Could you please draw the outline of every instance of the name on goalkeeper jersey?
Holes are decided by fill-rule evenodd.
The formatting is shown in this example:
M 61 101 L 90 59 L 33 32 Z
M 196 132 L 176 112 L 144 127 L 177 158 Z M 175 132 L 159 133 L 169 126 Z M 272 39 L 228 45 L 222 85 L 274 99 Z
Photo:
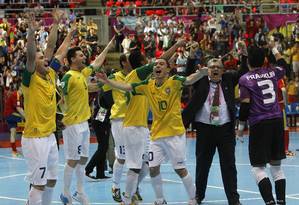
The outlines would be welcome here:
M 275 73 L 276 72 L 272 71 L 271 72 L 259 74 L 253 74 L 246 77 L 248 81 L 249 80 L 264 79 L 266 78 L 266 79 L 275 77 Z

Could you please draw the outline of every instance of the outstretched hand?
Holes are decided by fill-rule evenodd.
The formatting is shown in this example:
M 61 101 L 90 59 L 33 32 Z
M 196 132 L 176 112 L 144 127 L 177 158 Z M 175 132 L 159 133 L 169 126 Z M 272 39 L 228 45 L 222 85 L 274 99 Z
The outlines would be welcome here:
M 197 68 L 196 72 L 201 72 L 201 74 L 203 74 L 205 76 L 209 75 L 208 74 L 208 68 L 207 67 L 203 67 L 199 64 L 197 65 L 198 69 Z
M 276 46 L 275 41 L 273 36 L 271 36 L 268 43 L 268 47 L 271 49 L 275 47 Z
M 176 42 L 176 43 L 179 47 L 183 47 L 187 44 L 187 40 L 185 39 L 181 39 Z
M 244 41 L 239 41 L 238 44 L 238 54 L 248 56 L 247 49 L 247 47 Z
M 52 12 L 52 16 L 54 20 L 54 23 L 59 23 L 65 15 L 65 12 L 62 10 L 55 8 L 54 8 Z
M 29 22 L 27 22 L 29 30 L 34 31 L 38 30 L 40 27 L 40 22 L 37 22 L 36 20 L 35 13 L 33 12 L 29 12 L 26 14 L 27 20 Z
M 109 82 L 108 78 L 105 72 L 101 71 L 102 72 L 98 72 L 95 74 L 97 79 L 98 80 L 103 83 L 105 84 Z

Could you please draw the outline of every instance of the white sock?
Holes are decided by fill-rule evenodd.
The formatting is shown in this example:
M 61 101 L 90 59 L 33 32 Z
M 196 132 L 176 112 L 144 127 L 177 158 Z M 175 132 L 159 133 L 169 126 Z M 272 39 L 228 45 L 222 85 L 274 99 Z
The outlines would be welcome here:
M 85 173 L 84 165 L 80 164 L 77 164 L 75 170 L 77 181 L 77 192 L 80 193 L 84 193 L 83 185 L 84 181 L 84 177 Z
M 157 200 L 162 200 L 164 199 L 162 185 L 162 181 L 161 174 L 158 175 L 154 177 L 151 177 L 152 186 L 154 190 Z
M 195 186 L 193 182 L 193 180 L 190 174 L 188 173 L 185 177 L 181 178 L 182 181 L 188 194 L 189 198 L 190 199 L 194 199 L 195 197 L 195 190 L 196 190 Z
M 50 205 L 52 201 L 52 199 L 54 187 L 50 187 L 46 186 L 42 195 L 42 205 Z
M 70 189 L 72 178 L 73 173 L 74 169 L 75 168 L 70 167 L 67 163 L 65 166 L 64 173 L 64 195 L 70 195 Z
M 32 186 L 29 193 L 29 205 L 42 205 L 42 199 L 43 191 L 37 189 Z
M 139 174 L 138 181 L 138 186 L 139 184 L 140 183 L 141 183 L 143 179 L 147 176 L 149 172 L 149 168 L 148 164 L 144 162 L 142 166 L 141 170 Z
M 125 164 L 120 164 L 117 159 L 114 161 L 113 168 L 113 188 L 119 188 L 119 185 L 121 178 L 124 165 Z
M 126 198 L 125 196 L 125 202 L 127 205 L 127 203 L 130 204 L 131 202 L 132 195 L 136 192 L 137 185 L 138 181 L 138 178 L 139 174 L 138 174 L 133 171 L 129 169 L 127 175 L 126 183 L 125 194 Z M 126 200 L 126 199 L 130 199 L 128 200 Z

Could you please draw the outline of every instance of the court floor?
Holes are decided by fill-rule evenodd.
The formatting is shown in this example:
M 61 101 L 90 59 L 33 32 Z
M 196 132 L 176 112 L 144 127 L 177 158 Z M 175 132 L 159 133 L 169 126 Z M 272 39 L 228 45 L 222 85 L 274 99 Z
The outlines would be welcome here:
M 0 151 L 0 205 L 24 205 L 27 197 L 28 185 L 24 180 L 26 173 L 26 165 L 23 158 L 11 158 L 10 149 L 2 148 Z M 243 144 L 238 140 L 236 148 L 236 159 L 238 174 L 238 188 L 241 198 L 242 205 L 262 205 L 263 203 L 252 175 L 250 169 L 248 157 L 248 140 L 246 137 Z M 170 164 L 167 163 L 162 165 L 162 169 L 163 187 L 168 204 L 187 204 L 187 195 L 179 178 L 174 172 Z M 218 154 L 216 153 L 210 172 L 207 191 L 205 200 L 203 204 L 211 204 L 226 205 L 227 203 L 223 188 L 220 171 Z M 299 205 L 299 151 L 295 157 L 288 157 L 283 163 L 283 168 L 287 177 L 287 205 Z M 108 205 L 117 204 L 112 200 L 111 193 L 111 178 L 105 181 L 95 182 L 85 182 L 85 188 L 90 200 L 90 204 Z M 154 193 L 148 176 L 140 186 L 141 192 L 144 201 L 140 204 L 153 204 L 154 198 Z M 63 169 L 64 165 L 63 152 L 63 147 L 60 151 L 59 179 L 54 192 L 53 204 L 61 204 L 59 200 L 59 196 L 62 190 Z M 194 177 L 195 169 L 195 162 L 194 157 L 195 143 L 195 139 L 188 139 L 187 145 L 188 147 L 187 159 L 188 157 L 187 165 L 188 169 Z M 294 150 L 299 148 L 299 133 L 291 133 L 290 145 L 290 149 Z M 91 144 L 90 154 L 96 149 L 96 144 Z M 124 171 L 122 181 L 122 190 L 124 190 L 125 173 Z M 72 185 L 75 192 L 75 180 Z

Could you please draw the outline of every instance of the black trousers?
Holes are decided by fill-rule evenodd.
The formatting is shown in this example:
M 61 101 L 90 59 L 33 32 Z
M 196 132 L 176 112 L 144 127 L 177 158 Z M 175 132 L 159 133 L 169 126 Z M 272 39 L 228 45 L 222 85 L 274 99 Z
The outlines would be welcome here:
M 96 120 L 92 120 L 92 126 L 95 131 L 96 137 L 97 137 L 98 145 L 96 152 L 95 152 L 86 166 L 85 170 L 86 174 L 91 174 L 89 173 L 93 172 L 94 167 L 96 167 L 96 176 L 97 178 L 104 177 L 105 175 L 104 171 L 105 173 L 106 154 L 108 149 L 109 143 L 110 123 L 104 122 L 105 123 Z
M 223 126 L 219 126 L 209 125 L 201 123 L 194 123 L 197 130 L 196 153 L 196 196 L 200 201 L 204 199 L 206 190 L 209 172 L 211 165 L 216 149 L 218 149 L 222 179 L 226 196 L 230 205 L 236 204 L 239 200 L 239 195 L 237 191 L 237 172 L 235 162 L 235 145 L 236 143 L 235 138 L 234 127 L 234 123 L 227 123 Z
M 124 35 L 122 34 L 120 35 L 116 35 L 115 37 L 116 45 L 115 43 L 115 48 L 116 52 L 122 52 L 123 50 L 122 45 L 121 45 L 124 38 Z

